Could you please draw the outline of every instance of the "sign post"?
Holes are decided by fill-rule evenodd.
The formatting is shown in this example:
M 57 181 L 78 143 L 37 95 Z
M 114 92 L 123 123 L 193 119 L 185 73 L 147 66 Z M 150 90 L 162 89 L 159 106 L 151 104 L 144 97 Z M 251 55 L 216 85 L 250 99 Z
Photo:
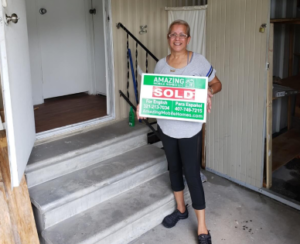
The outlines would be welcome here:
M 148 74 L 142 74 L 140 101 L 140 117 L 149 117 L 179 120 L 199 122 L 206 123 L 206 113 L 207 93 L 208 81 L 207 77 L 172 75 Z

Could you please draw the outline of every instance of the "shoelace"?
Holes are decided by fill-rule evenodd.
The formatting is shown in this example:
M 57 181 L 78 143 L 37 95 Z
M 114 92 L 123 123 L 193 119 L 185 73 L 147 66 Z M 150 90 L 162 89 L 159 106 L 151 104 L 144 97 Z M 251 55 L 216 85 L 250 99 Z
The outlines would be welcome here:
M 169 218 L 172 222 L 178 219 L 178 214 L 179 210 L 175 210 L 169 217 Z
M 202 237 L 197 239 L 199 240 L 198 244 L 208 244 L 209 243 L 207 238 Z

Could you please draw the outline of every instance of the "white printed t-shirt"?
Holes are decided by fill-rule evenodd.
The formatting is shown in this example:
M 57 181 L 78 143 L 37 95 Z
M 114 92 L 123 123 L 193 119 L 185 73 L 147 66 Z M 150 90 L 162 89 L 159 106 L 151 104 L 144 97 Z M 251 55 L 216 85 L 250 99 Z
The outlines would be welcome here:
M 176 69 L 170 66 L 166 61 L 166 57 L 160 60 L 157 64 L 155 68 L 154 73 L 158 74 L 173 75 L 203 76 L 208 78 L 208 82 L 214 79 L 216 71 L 215 71 L 210 63 L 206 59 L 203 55 L 197 53 L 193 53 L 189 64 L 182 68 Z M 170 137 L 179 139 L 182 138 L 190 138 L 200 132 L 202 128 L 202 122 L 195 122 L 175 120 L 157 118 L 157 122 L 161 129 L 164 134 Z

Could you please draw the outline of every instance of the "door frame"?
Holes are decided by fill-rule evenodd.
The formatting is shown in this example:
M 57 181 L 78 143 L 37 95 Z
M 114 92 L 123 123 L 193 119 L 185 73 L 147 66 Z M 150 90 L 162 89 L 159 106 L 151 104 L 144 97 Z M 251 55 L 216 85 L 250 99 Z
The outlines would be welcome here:
M 272 102 L 273 88 L 273 53 L 274 29 L 274 25 L 273 23 L 269 23 L 269 33 L 268 54 L 268 61 L 269 67 L 267 85 L 267 91 L 266 110 L 266 114 L 265 118 L 266 122 L 266 131 L 265 136 L 266 140 L 265 149 L 265 172 L 264 170 L 265 175 L 264 176 L 265 180 L 264 185 L 267 189 L 271 188 L 272 184 L 272 108 L 273 100 Z
M 96 126 L 109 121 L 114 120 L 116 116 L 115 113 L 115 96 L 114 89 L 115 85 L 114 68 L 114 61 L 113 38 L 112 29 L 111 6 L 111 0 L 102 0 L 103 8 L 103 16 L 105 25 L 108 25 L 109 34 L 104 30 L 105 48 L 106 77 L 107 101 L 108 106 L 107 107 L 108 115 L 98 118 L 86 121 L 65 126 L 42 132 L 36 133 L 36 144 L 37 144 L 51 138 L 63 136 L 80 131 L 89 127 Z M 109 44 L 110 48 L 106 48 Z M 109 55 L 112 58 L 108 59 Z M 92 55 L 92 59 L 95 57 Z

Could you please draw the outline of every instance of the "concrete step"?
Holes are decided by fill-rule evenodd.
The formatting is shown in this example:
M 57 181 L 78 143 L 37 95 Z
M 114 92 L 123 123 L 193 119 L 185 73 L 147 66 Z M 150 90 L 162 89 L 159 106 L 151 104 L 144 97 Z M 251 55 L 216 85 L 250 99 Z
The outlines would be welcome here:
M 88 209 L 106 200 L 132 188 L 167 171 L 167 162 L 163 150 L 150 145 L 147 145 L 106 160 L 99 163 L 39 185 L 29 189 L 31 200 L 33 204 L 39 232 L 51 226 Z
M 69 173 L 89 166 L 116 155 L 119 155 L 134 148 L 146 145 L 147 141 L 147 132 L 149 131 L 148 127 L 141 123 L 136 123 L 135 127 L 128 126 L 128 120 L 126 119 L 115 123 L 108 126 L 65 138 L 40 145 L 34 147 L 32 152 L 25 172 L 28 186 L 29 188 L 56 178 Z
M 175 201 L 170 186 L 168 172 L 161 175 L 134 188 L 104 202 L 86 211 L 64 221 L 42 232 L 42 236 L 46 244 L 90 244 L 94 243 L 103 244 L 125 244 L 133 240 L 154 227 L 161 223 L 164 216 L 174 211 L 175 205 Z M 187 190 L 185 195 L 188 195 Z

